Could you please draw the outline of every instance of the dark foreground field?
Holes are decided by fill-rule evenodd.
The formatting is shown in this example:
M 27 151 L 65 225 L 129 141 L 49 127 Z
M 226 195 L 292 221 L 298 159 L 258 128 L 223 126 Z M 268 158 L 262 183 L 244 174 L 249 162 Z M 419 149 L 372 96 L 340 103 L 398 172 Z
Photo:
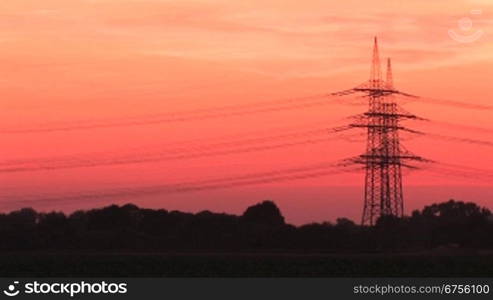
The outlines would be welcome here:
M 59 276 L 104 277 L 108 276 L 129 277 L 359 277 L 373 276 L 388 277 L 424 277 L 469 277 L 493 276 L 493 254 L 478 255 L 468 254 L 358 254 L 347 255 L 333 254 L 169 254 L 55 254 L 3 254 L 0 258 L 0 277 L 54 277 Z

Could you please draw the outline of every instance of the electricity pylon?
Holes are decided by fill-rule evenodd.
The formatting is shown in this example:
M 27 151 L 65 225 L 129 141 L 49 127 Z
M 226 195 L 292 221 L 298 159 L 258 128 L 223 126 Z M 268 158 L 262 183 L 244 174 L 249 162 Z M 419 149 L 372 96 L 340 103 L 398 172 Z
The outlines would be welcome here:
M 349 125 L 353 127 L 365 128 L 367 132 L 367 143 L 365 153 L 351 160 L 356 163 L 363 164 L 365 168 L 365 180 L 364 203 L 362 219 L 362 224 L 373 226 L 381 216 L 389 216 L 402 217 L 404 213 L 404 201 L 402 183 L 402 167 L 414 168 L 406 161 L 424 161 L 421 157 L 415 155 L 404 149 L 399 140 L 399 131 L 419 132 L 401 126 L 401 120 L 406 119 L 419 119 L 419 118 L 402 110 L 397 104 L 394 95 L 399 94 L 408 95 L 395 89 L 393 85 L 392 68 L 390 58 L 387 62 L 387 78 L 383 81 L 377 37 L 374 42 L 373 56 L 370 77 L 369 81 L 355 88 L 338 93 L 338 95 L 346 95 L 358 92 L 365 93 L 369 103 L 368 111 L 355 117 L 357 121 Z

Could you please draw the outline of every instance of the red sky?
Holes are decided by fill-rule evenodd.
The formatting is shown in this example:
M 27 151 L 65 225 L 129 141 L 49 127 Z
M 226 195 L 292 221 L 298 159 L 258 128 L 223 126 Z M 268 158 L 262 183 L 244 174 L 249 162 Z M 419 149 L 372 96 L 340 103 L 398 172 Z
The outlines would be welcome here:
M 176 142 L 187 141 L 186 149 L 211 145 L 218 137 L 239 138 L 284 135 L 286 128 L 303 130 L 328 128 L 344 124 L 341 119 L 364 111 L 365 106 L 331 104 L 289 110 L 134 126 L 50 132 L 16 133 L 11 130 L 60 127 L 133 118 L 148 120 L 154 115 L 314 95 L 352 88 L 368 79 L 373 35 L 379 37 L 382 58 L 392 57 L 396 88 L 416 95 L 493 106 L 493 4 L 490 0 L 416 1 L 315 1 L 135 0 L 3 0 L 0 6 L 0 106 L 1 162 L 39 158 L 45 161 L 66 155 L 81 159 L 133 155 L 138 157 L 176 147 Z M 56 197 L 119 188 L 147 186 L 225 177 L 308 165 L 359 155 L 365 148 L 363 136 L 310 144 L 260 151 L 140 164 L 25 172 L 0 172 L 0 199 L 3 211 L 26 206 L 18 200 Z M 363 175 L 359 173 L 223 190 L 110 199 L 67 201 L 35 201 L 28 204 L 41 209 L 70 210 L 131 201 L 143 206 L 194 211 L 206 209 L 239 213 L 249 205 L 269 197 L 277 202 L 291 223 L 332 220 L 341 215 L 358 219 L 361 212 Z M 405 173 L 406 212 L 428 203 L 455 198 L 473 201 L 489 206 L 493 188 L 483 177 L 457 178 L 420 171 Z M 406 110 L 432 120 L 478 127 L 491 131 L 418 122 L 405 125 L 429 132 L 492 141 L 493 122 L 492 110 L 477 110 L 418 102 L 402 104 Z M 405 136 L 406 149 L 428 158 L 473 168 L 490 169 L 493 163 L 492 147 L 427 138 Z M 468 37 L 480 29 L 483 34 L 472 43 L 462 43 L 449 37 L 449 29 Z M 460 29 L 457 22 L 468 17 L 474 22 L 469 30 Z M 471 14 L 471 10 L 480 10 L 482 14 Z

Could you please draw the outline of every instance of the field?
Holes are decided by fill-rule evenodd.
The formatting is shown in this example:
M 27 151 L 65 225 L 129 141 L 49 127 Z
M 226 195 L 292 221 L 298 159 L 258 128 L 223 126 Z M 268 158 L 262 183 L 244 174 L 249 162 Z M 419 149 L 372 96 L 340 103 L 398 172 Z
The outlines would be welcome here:
M 484 277 L 493 275 L 493 254 L 347 254 L 283 254 L 271 253 L 239 254 L 235 253 L 213 254 L 194 253 L 182 254 L 105 254 L 87 253 L 75 254 L 45 253 L 43 254 L 3 254 L 0 258 L 0 276 L 5 277 L 74 277 L 78 276 L 85 277 L 225 277 L 400 277 Z

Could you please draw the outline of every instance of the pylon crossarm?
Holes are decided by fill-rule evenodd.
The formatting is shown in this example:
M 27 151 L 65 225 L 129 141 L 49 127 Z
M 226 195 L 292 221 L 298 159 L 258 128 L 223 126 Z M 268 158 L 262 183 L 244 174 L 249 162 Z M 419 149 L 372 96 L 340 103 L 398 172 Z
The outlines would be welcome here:
M 367 158 L 376 159 L 374 158 L 381 159 L 391 160 L 394 159 L 405 159 L 421 161 L 425 160 L 421 157 L 413 155 L 391 155 L 373 154 L 363 154 L 359 156 L 362 158 Z
M 364 116 L 368 116 L 373 117 L 377 116 L 381 117 L 398 118 L 418 119 L 419 119 L 417 116 L 410 114 L 393 113 L 377 112 L 367 112 L 363 113 Z
M 420 134 L 424 135 L 425 133 L 411 129 L 405 127 L 392 125 L 388 125 L 370 124 L 351 124 L 348 126 L 359 128 L 376 128 L 394 130 L 400 130 L 410 132 L 416 134 Z
M 353 90 L 356 92 L 364 92 L 369 93 L 369 96 L 381 96 L 393 94 L 399 94 L 399 92 L 395 90 L 391 89 L 382 88 L 376 87 L 375 88 L 371 87 L 366 87 L 368 88 L 354 88 Z
M 336 92 L 330 93 L 329 92 L 328 96 L 343 96 L 355 93 L 354 89 L 350 89 L 346 90 Z

